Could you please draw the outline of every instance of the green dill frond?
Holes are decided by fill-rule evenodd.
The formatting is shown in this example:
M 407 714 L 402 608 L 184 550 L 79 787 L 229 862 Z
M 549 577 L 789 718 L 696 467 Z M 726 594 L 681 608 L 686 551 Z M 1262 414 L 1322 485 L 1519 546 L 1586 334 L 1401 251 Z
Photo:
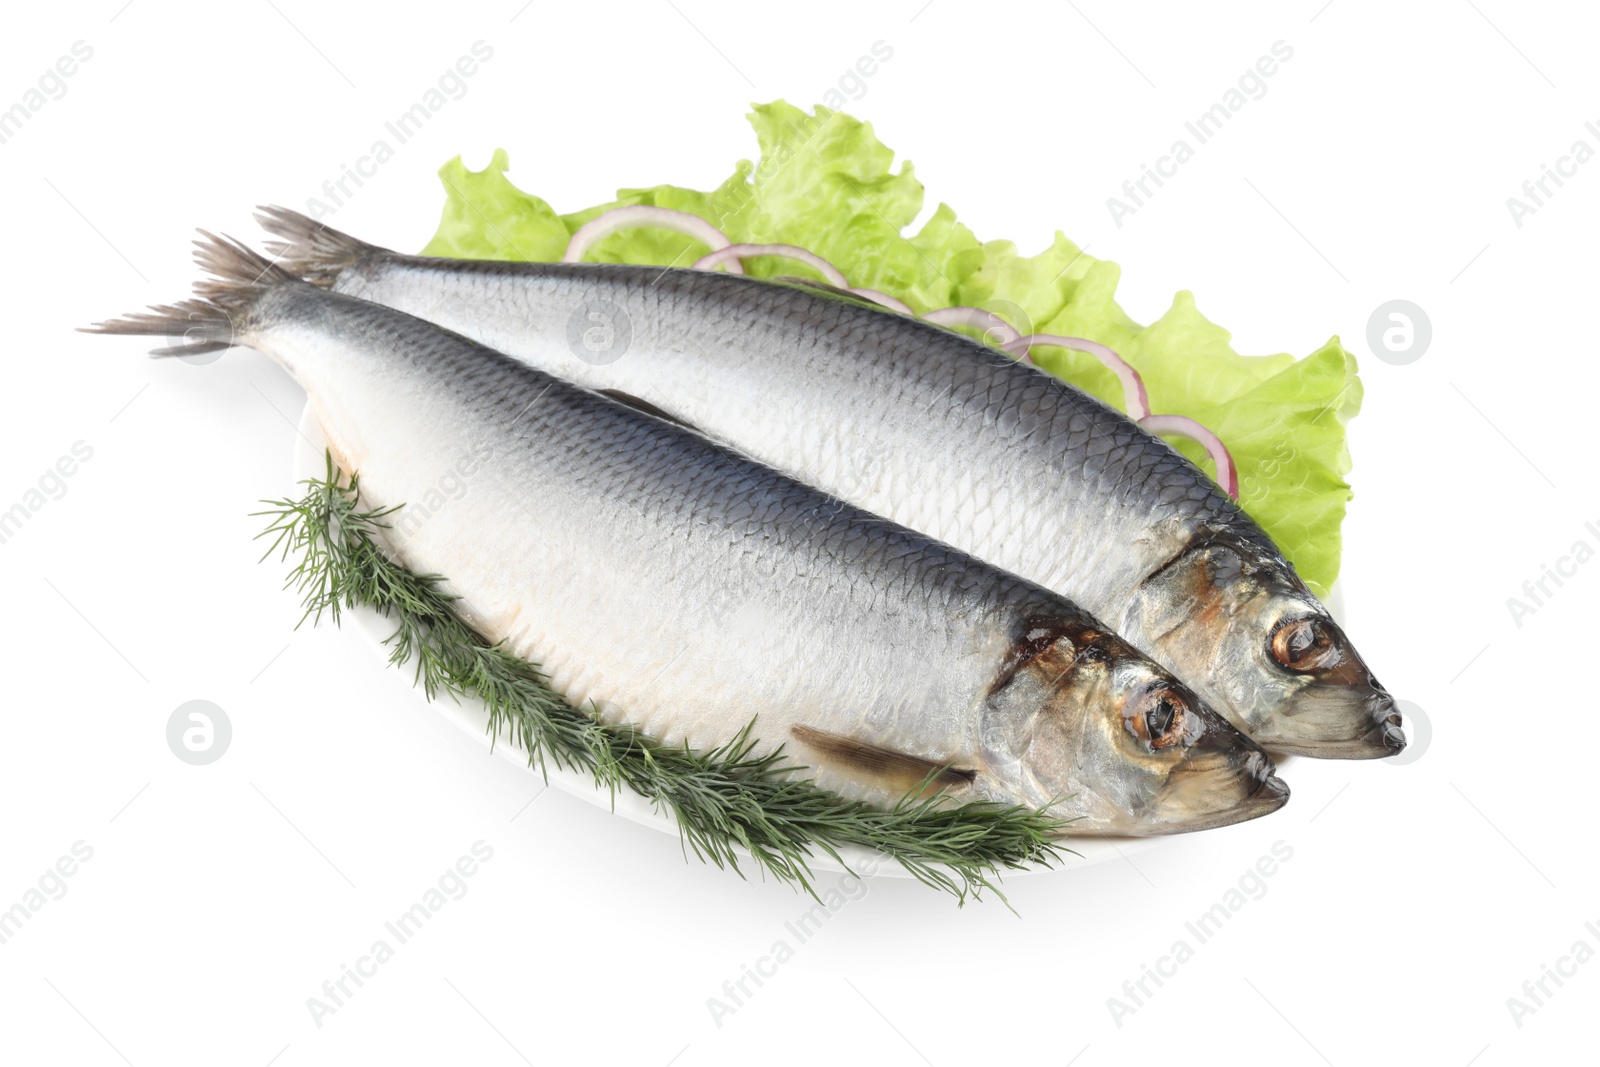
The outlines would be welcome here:
M 538 666 L 486 641 L 454 613 L 440 575 L 414 575 L 383 552 L 380 532 L 395 509 L 361 510 L 358 475 L 343 479 L 329 454 L 324 478 L 306 480 L 307 493 L 298 500 L 264 501 L 271 523 L 259 537 L 272 539 L 266 555 L 294 561 L 285 585 L 301 597 L 305 620 L 319 621 L 325 611 L 337 625 L 342 608 L 372 607 L 397 625 L 387 642 L 392 665 L 411 665 L 428 698 L 474 696 L 488 709 L 490 737 L 508 736 L 543 773 L 548 764 L 591 774 L 598 789 L 630 789 L 672 813 L 686 848 L 701 859 L 740 873 L 741 849 L 760 869 L 815 896 L 809 863 L 819 851 L 842 863 L 839 847 L 857 844 L 894 859 L 923 884 L 954 894 L 959 903 L 988 889 L 1005 900 L 995 883 L 1001 871 L 1051 864 L 1063 851 L 1055 841 L 1063 823 L 1047 810 L 978 802 L 946 808 L 919 786 L 889 810 L 845 800 L 792 773 L 799 768 L 780 750 L 757 756 L 750 726 L 711 753 L 661 745 L 627 724 L 608 724 L 568 703 L 552 689 Z

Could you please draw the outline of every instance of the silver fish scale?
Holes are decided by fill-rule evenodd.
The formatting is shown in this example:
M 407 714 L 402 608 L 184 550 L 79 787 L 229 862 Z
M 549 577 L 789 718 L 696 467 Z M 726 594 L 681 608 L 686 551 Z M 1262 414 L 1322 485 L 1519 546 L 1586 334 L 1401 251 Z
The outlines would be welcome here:
M 378 306 L 315 290 L 278 291 L 257 309 L 252 342 L 283 357 L 307 388 L 323 419 L 331 441 L 363 477 L 364 497 L 374 504 L 420 501 L 461 455 L 487 456 L 462 495 L 431 515 L 395 547 L 408 566 L 447 574 L 471 622 L 547 669 L 556 687 L 577 703 L 593 701 L 605 718 L 631 720 L 662 741 L 708 748 L 724 742 L 760 710 L 759 736 L 769 748 L 797 721 L 939 761 L 979 752 L 979 709 L 1007 653 L 1028 623 L 1041 619 L 1095 626 L 1095 621 L 1068 601 L 938 541 L 862 511 L 691 432 L 576 387 L 466 340 Z M 868 796 L 856 782 L 822 779 L 848 795 Z
M 1131 590 L 1204 528 L 1221 528 L 1281 559 L 1264 534 L 1206 475 L 1167 444 L 1088 394 L 954 332 L 806 287 L 781 285 L 715 272 L 605 264 L 522 264 L 446 261 L 379 253 L 342 273 L 336 289 L 411 311 L 583 385 L 630 391 L 793 475 L 1057 591 L 1120 628 L 1132 624 Z M 617 362 L 597 364 L 577 358 L 564 342 L 570 317 L 587 302 L 602 301 L 622 311 L 632 328 L 629 348 Z M 851 466 L 873 448 L 893 458 L 877 476 L 863 476 Z

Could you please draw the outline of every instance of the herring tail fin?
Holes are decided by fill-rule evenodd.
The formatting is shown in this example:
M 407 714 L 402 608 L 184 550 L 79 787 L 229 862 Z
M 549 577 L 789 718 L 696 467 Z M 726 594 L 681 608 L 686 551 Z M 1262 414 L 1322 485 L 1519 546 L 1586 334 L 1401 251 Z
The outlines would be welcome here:
M 220 351 L 244 342 L 238 339 L 252 309 L 263 294 L 285 284 L 300 284 L 296 278 L 265 257 L 237 241 L 201 230 L 202 238 L 195 241 L 195 260 L 212 276 L 196 284 L 194 297 L 80 328 L 80 332 L 123 335 L 164 336 L 170 344 L 151 351 L 155 356 L 188 356 Z
M 388 251 L 368 244 L 293 210 L 275 206 L 259 206 L 255 218 L 268 232 L 281 239 L 265 246 L 288 271 L 305 280 L 323 287 L 331 287 L 343 270 L 370 254 Z

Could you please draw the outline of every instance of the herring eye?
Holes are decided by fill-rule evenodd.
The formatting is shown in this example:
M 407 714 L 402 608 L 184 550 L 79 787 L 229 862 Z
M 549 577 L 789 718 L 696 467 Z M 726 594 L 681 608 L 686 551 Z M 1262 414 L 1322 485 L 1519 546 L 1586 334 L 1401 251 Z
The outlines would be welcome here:
M 1170 747 L 1184 735 L 1187 704 L 1183 697 L 1172 689 L 1160 688 L 1148 692 L 1127 718 L 1128 729 L 1137 737 L 1156 749 Z
M 1313 618 L 1285 620 L 1277 628 L 1270 638 L 1270 651 L 1273 659 L 1281 666 L 1297 672 L 1307 672 L 1329 665 L 1329 661 L 1337 656 L 1330 630 L 1320 620 Z
M 1171 701 L 1163 697 L 1153 705 L 1146 713 L 1146 723 L 1149 734 L 1153 737 L 1159 737 L 1165 735 L 1170 729 L 1176 714 L 1176 710 Z

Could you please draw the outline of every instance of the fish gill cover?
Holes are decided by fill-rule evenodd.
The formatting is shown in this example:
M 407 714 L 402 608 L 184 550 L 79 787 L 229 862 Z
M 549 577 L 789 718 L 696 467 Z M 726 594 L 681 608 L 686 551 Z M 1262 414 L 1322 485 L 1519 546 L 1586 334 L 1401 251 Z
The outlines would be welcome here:
M 962 304 L 1026 317 L 1019 330 L 1085 338 L 1114 349 L 1144 377 L 1153 410 L 1190 417 L 1217 434 L 1232 453 L 1240 475 L 1239 502 L 1278 544 L 1313 591 L 1324 596 L 1339 573 L 1341 526 L 1350 494 L 1345 426 L 1361 407 L 1362 391 L 1355 358 L 1334 337 L 1309 356 L 1241 356 L 1230 347 L 1230 333 L 1203 317 L 1188 290 L 1177 293 L 1165 314 L 1145 327 L 1132 320 L 1114 300 L 1120 267 L 1087 255 L 1058 231 L 1050 247 L 1030 258 L 1006 240 L 980 241 L 943 202 L 917 233 L 903 234 L 923 205 L 924 189 L 908 160 L 893 172 L 894 153 L 877 139 L 870 124 L 820 106 L 811 114 L 781 101 L 756 106 L 750 117 L 760 144 L 760 165 L 740 160 L 727 180 L 709 193 L 670 185 L 620 189 L 615 201 L 565 215 L 507 180 L 508 155 L 497 149 L 484 171 L 469 171 L 458 155 L 440 169 L 447 196 L 438 231 L 423 251 L 428 256 L 558 262 L 577 228 L 612 208 L 649 204 L 705 218 L 736 243 L 782 243 L 808 248 L 841 269 L 852 286 L 875 289 L 901 299 L 918 313 Z M 591 261 L 668 266 L 690 264 L 711 249 L 692 238 L 661 229 L 635 227 L 602 238 L 585 256 Z M 1089 354 L 1047 347 L 1033 356 L 1038 366 L 1118 407 L 1124 393 L 1114 374 Z M 816 273 L 780 257 L 752 257 L 744 267 L 754 277 Z M 1173 444 L 1204 469 L 1211 469 L 1201 446 L 1183 439 Z

